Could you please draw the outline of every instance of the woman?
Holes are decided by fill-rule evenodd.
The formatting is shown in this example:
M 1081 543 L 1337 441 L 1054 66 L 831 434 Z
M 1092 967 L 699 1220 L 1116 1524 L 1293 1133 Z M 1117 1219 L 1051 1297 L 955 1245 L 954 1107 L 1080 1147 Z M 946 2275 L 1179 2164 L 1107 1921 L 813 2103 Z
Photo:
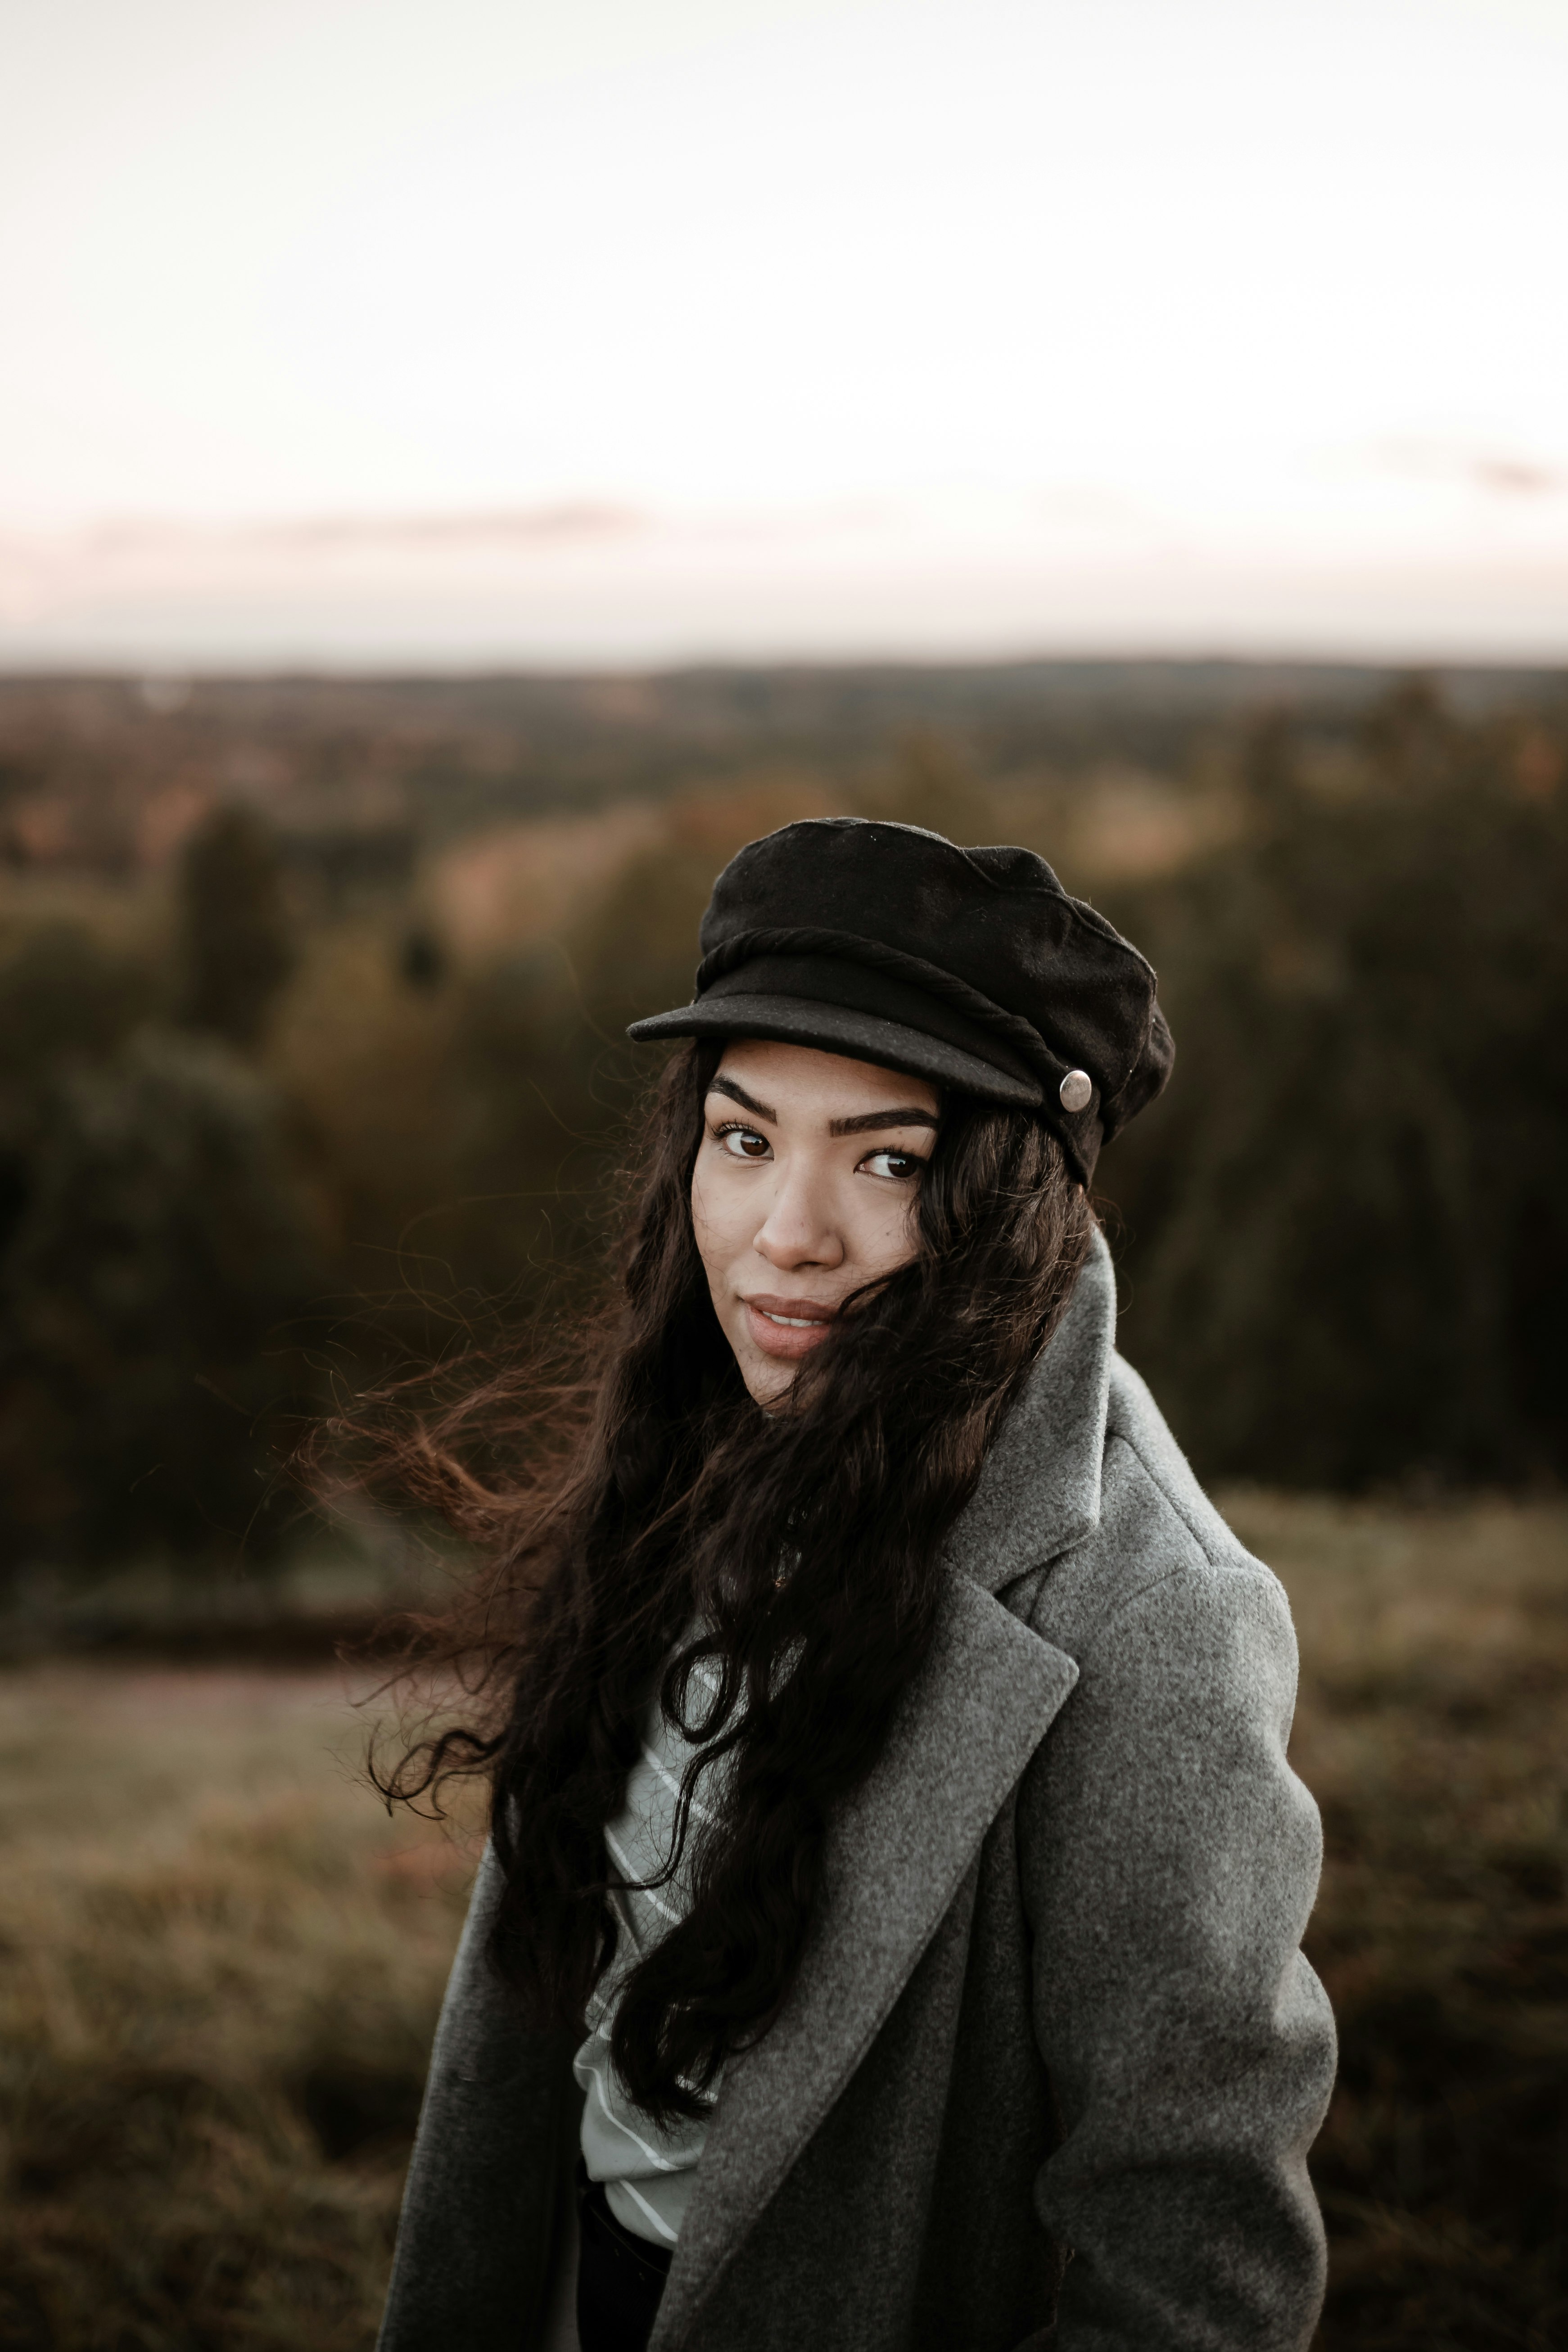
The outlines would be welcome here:
M 963 850 L 919 829 L 845 819 L 793 824 L 741 852 L 714 888 L 693 1004 L 635 1024 L 636 1040 L 682 1039 L 654 1113 L 620 1315 L 606 1334 L 589 1420 L 555 1471 L 510 1502 L 480 1496 L 492 1544 L 483 1624 L 490 1716 L 412 1760 L 405 1790 L 454 1765 L 489 1773 L 493 1832 L 439 2026 L 382 2337 L 384 2352 L 527 2352 L 579 2336 L 584 2352 L 913 2352 L 1284 2351 L 1308 2344 L 1321 2301 L 1323 2239 L 1304 2163 L 1332 2079 L 1331 2019 L 1299 1947 L 1320 1866 L 1316 1811 L 1285 1761 L 1296 1662 L 1286 1602 L 1207 1505 L 1139 1380 L 1114 1356 L 1115 1285 L 1086 1194 L 1100 1146 L 1160 1089 L 1172 1056 L 1148 964 L 1025 850 Z

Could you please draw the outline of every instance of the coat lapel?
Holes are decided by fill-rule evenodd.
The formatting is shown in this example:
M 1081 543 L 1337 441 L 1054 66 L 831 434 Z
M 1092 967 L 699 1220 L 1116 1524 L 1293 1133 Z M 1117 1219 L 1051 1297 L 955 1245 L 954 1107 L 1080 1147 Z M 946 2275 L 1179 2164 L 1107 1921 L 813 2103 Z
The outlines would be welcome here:
M 1117 1309 L 1115 1277 L 1108 1247 L 1099 1233 L 1059 1324 L 1025 1390 L 996 1435 L 975 1493 L 956 1524 L 947 1549 L 955 1568 L 988 1592 L 997 1593 L 1015 1579 L 1080 1540 L 1100 1517 L 1101 1472 Z
M 871 1778 L 833 1827 L 822 1919 L 786 2007 L 765 2037 L 730 2060 L 651 2340 L 650 2352 L 678 2344 L 729 2257 L 771 2198 L 868 2046 L 952 1898 L 987 1828 L 1078 1676 L 1073 1661 L 1027 1631 L 974 1584 L 954 1579 L 934 1648 Z
M 931 1654 L 903 1702 L 882 1759 L 830 1832 L 826 1904 L 788 2003 L 766 2036 L 730 2061 L 649 2347 L 658 2352 L 679 2344 L 726 2263 L 822 2121 L 886 2019 L 952 1899 L 984 1834 L 1077 1680 L 1076 1663 L 1020 1623 L 994 1595 L 1013 1579 L 1076 1541 L 1096 1519 L 1116 1301 L 1108 1252 L 1099 1239 L 1066 1315 L 992 1450 L 980 1483 L 948 1546 L 952 1573 Z

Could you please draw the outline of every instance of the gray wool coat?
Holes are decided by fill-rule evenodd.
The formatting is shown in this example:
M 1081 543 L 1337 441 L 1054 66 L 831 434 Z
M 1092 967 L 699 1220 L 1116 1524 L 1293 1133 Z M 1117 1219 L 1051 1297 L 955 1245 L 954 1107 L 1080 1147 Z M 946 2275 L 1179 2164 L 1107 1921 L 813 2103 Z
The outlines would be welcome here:
M 874 1775 L 834 1825 L 826 1898 L 792 1996 L 771 2032 L 728 2064 L 649 2352 L 1298 2352 L 1310 2338 L 1321 2299 L 1325 2245 L 1305 2163 L 1332 2084 L 1334 2037 L 1327 1998 L 1298 1948 L 1320 1874 L 1318 1815 L 1286 1759 L 1297 1664 L 1287 1601 L 1207 1503 L 1139 1378 L 1114 1354 L 1115 1278 L 1100 1243 L 954 1532 L 942 1630 Z M 578 2111 L 567 2042 L 521 2023 L 488 1972 L 482 1948 L 491 1880 L 482 1872 L 441 2018 L 401 2225 L 380 2352 L 547 2352 L 570 2342 L 571 2174 Z

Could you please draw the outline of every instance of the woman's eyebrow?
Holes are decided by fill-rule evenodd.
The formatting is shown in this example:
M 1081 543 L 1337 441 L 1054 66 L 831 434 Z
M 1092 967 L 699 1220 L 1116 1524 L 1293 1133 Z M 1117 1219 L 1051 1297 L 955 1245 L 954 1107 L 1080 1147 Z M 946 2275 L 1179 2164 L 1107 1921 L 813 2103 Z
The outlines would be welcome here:
M 829 1121 L 828 1132 L 835 1137 L 859 1134 L 913 1125 L 936 1130 L 940 1123 L 936 1116 L 918 1106 L 905 1106 Z M 763 1122 L 777 1124 L 778 1112 L 752 1097 L 735 1081 L 720 1074 L 710 1083 L 709 1091 L 721 1093 Z
M 714 1077 L 710 1082 L 709 1091 L 722 1093 L 757 1118 L 768 1123 L 777 1123 L 777 1112 L 752 1097 L 734 1081 L 721 1075 Z
M 916 1126 L 937 1129 L 940 1124 L 937 1117 L 922 1108 L 911 1106 L 831 1120 L 828 1132 L 835 1137 L 871 1132 L 892 1128 Z

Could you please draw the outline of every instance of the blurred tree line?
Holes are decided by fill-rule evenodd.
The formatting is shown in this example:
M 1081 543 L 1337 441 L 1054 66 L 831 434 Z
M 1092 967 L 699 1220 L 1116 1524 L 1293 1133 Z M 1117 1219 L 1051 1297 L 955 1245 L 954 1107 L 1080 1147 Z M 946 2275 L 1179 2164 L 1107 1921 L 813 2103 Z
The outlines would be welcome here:
M 1241 763 L 1242 821 L 1234 841 L 1163 887 L 1124 891 L 1110 909 L 1153 957 L 1178 1043 L 1177 1076 L 1166 1096 L 1107 1157 L 1105 1181 L 1124 1219 L 1128 1349 L 1159 1388 L 1183 1439 L 1205 1471 L 1343 1488 L 1414 1476 L 1441 1482 L 1556 1479 L 1568 1465 L 1568 1377 L 1560 1337 L 1568 1294 L 1568 781 L 1562 732 L 1524 722 L 1462 726 L 1415 682 L 1382 702 L 1362 730 L 1357 759 L 1320 781 L 1286 720 L 1258 724 Z
M 1568 766 L 1559 718 L 1454 713 L 1417 682 L 1332 740 L 1267 714 L 1237 739 L 1187 855 L 1157 875 L 1096 881 L 1074 865 L 1071 786 L 1020 793 L 929 736 L 847 783 L 784 771 L 668 802 L 588 888 L 563 889 L 550 917 L 469 952 L 417 897 L 351 921 L 306 919 L 260 815 L 222 804 L 186 842 L 170 906 L 134 936 L 79 918 L 14 923 L 0 939 L 0 1532 L 11 1564 L 266 1559 L 289 1544 L 293 1513 L 277 1459 L 328 1394 L 404 1354 L 504 1334 L 542 1306 L 566 1313 L 604 1257 L 604 1202 L 647 1065 L 621 1041 L 627 1019 L 689 994 L 696 924 L 715 871 L 742 842 L 787 819 L 846 806 L 931 825 L 962 841 L 1026 838 L 1152 954 L 1179 1045 L 1169 1093 L 1106 1157 L 1101 1179 L 1129 1303 L 1123 1338 L 1204 1472 L 1328 1486 L 1560 1478 L 1568 1414 L 1559 1331 L 1568 1284 Z
M 204 1561 L 251 1542 L 263 1557 L 279 1538 L 271 1453 L 278 1411 L 309 1387 L 288 1328 L 320 1289 L 323 1268 L 286 1134 L 286 1110 L 252 1055 L 291 957 L 274 845 L 254 814 L 223 809 L 191 842 L 182 872 L 174 931 L 161 956 L 106 943 L 82 924 L 56 919 L 29 932 L 0 968 L 0 1531 L 12 1569 L 153 1555 Z

